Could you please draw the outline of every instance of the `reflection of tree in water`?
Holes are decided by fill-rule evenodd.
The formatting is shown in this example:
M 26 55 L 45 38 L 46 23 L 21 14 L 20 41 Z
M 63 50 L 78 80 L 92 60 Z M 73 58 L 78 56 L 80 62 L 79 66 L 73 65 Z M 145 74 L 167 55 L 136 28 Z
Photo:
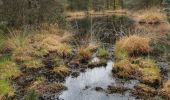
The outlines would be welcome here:
M 114 41 L 117 36 L 121 36 L 131 32 L 133 28 L 133 21 L 127 17 L 123 16 L 111 16 L 109 17 L 94 17 L 92 18 L 88 17 L 83 19 L 79 19 L 71 21 L 72 25 L 73 24 L 72 26 L 74 26 L 73 28 L 77 31 L 77 35 L 82 36 L 89 34 L 91 36 L 101 40 L 103 42 L 110 43 L 114 42 Z

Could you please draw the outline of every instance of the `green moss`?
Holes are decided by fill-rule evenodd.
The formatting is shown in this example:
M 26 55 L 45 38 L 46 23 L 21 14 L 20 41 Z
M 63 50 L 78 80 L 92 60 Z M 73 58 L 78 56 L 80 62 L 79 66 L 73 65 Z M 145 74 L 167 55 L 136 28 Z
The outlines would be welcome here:
M 11 92 L 11 93 L 14 92 L 13 88 L 9 81 L 7 80 L 0 80 L 0 95 L 5 95 Z
M 98 56 L 101 57 L 106 57 L 108 54 L 107 50 L 105 49 L 107 48 L 99 48 L 98 52 Z

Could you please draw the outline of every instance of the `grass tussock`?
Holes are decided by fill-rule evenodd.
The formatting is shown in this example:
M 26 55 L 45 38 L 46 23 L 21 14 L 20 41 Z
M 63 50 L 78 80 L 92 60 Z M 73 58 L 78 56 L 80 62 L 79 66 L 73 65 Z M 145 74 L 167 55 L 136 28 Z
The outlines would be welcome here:
M 148 11 L 148 9 L 140 11 L 137 15 L 137 18 L 140 24 L 141 23 L 144 24 L 142 23 L 147 24 L 159 24 L 163 22 L 166 22 L 167 18 L 166 13 L 165 15 L 162 11 L 161 13 L 160 10 L 153 8 L 154 9 L 149 9 Z
M 131 35 L 133 36 L 124 37 L 120 39 L 120 40 L 116 42 L 115 49 L 115 55 L 116 59 L 123 59 L 127 57 L 129 55 L 135 55 L 146 54 L 150 52 L 151 50 L 150 44 L 150 40 L 151 39 L 142 37 L 135 35 Z
M 142 59 L 139 64 L 140 68 L 140 71 L 142 75 L 142 81 L 146 83 L 153 84 L 159 83 L 158 84 L 161 82 L 161 78 L 160 69 L 159 69 L 154 61 L 150 59 Z
M 24 62 L 24 66 L 25 64 L 26 68 L 39 68 L 44 66 L 42 60 L 37 58 L 38 59 L 33 59 L 25 60 Z
M 117 75 L 121 77 L 125 77 L 126 79 L 126 77 L 133 78 L 133 77 L 135 74 L 139 74 L 139 66 L 135 65 L 136 64 L 131 64 L 131 62 L 127 59 L 125 59 L 120 61 L 116 63 L 115 62 L 115 67 L 113 71 L 115 71 Z
M 139 80 L 144 83 L 149 84 L 158 84 L 160 83 L 162 79 L 161 78 L 160 69 L 158 68 L 153 60 L 149 59 L 140 58 L 136 60 L 137 59 L 132 58 L 130 59 L 126 59 L 119 61 L 115 63 L 115 68 L 114 66 L 113 71 L 115 71 L 118 76 L 128 78 L 135 78 Z
M 65 89 L 65 86 L 61 85 L 63 84 L 57 83 L 47 83 L 44 81 L 34 81 L 27 90 L 28 92 L 32 90 L 35 90 L 36 93 L 38 93 L 38 95 L 42 95 L 44 93 L 56 93 L 60 91 Z
M 152 97 L 158 94 L 157 93 L 157 92 L 155 88 L 151 87 L 150 86 L 145 84 L 140 83 L 136 85 L 135 88 L 136 94 L 140 95 L 144 97 Z
M 63 65 L 58 66 L 60 67 L 56 67 L 53 69 L 53 73 L 54 72 L 60 75 L 61 76 L 65 77 L 66 76 L 70 75 L 71 71 L 69 68 Z
M 87 60 L 91 58 L 92 54 L 91 50 L 89 48 L 83 47 L 79 47 L 77 52 L 78 52 L 77 56 L 78 54 L 78 58 L 82 59 L 86 59 Z
M 113 69 L 113 71 L 115 71 L 118 76 L 129 78 L 135 78 L 145 83 L 150 84 L 158 84 L 160 83 L 162 79 L 161 80 L 160 70 L 157 66 L 155 62 L 155 61 L 152 60 L 148 58 L 146 58 L 143 56 L 151 51 L 150 43 L 150 39 L 141 37 L 135 35 L 131 35 L 133 36 L 125 37 L 121 38 L 120 40 L 116 42 L 115 49 L 115 61 L 116 59 L 115 65 Z M 141 57 L 142 55 L 142 59 Z
M 17 65 L 16 64 L 16 63 L 11 60 L 10 60 L 9 56 L 5 55 L 1 57 L 0 58 L 0 79 L 7 79 L 12 77 L 16 77 L 20 75 L 20 71 Z
M 67 57 L 71 55 L 72 53 L 72 46 L 65 43 L 63 44 L 61 44 L 56 47 L 56 51 L 59 56 L 63 57 Z

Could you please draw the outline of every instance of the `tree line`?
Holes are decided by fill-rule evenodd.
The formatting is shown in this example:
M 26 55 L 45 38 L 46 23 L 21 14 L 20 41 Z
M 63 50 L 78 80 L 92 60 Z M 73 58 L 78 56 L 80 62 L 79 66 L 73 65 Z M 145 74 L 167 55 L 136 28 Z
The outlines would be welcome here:
M 59 23 L 63 24 L 65 19 L 64 20 L 64 16 L 63 12 L 68 11 L 66 10 L 73 11 L 78 11 L 82 10 L 84 11 L 89 10 L 93 10 L 98 11 L 110 9 L 112 10 L 126 8 L 134 9 L 137 8 L 143 8 L 157 5 L 161 5 L 161 4 L 163 0 L 0 0 L 0 25 L 2 22 L 7 24 L 9 26 L 15 26 L 32 25 L 42 23 L 42 22 Z

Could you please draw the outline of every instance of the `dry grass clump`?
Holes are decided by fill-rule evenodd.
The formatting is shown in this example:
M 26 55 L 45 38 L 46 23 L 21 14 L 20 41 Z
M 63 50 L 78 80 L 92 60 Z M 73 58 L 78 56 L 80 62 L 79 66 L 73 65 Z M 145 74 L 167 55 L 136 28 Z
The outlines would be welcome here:
M 89 42 L 87 46 L 85 47 L 92 51 L 97 49 L 99 47 L 99 43 L 93 42 Z
M 166 14 L 165 14 L 161 12 L 157 9 L 150 9 L 148 10 L 149 9 L 141 11 L 140 12 L 137 16 L 138 21 L 140 22 L 138 23 L 151 24 L 159 24 L 166 21 L 167 19 L 167 18 Z
M 69 75 L 70 75 L 71 71 L 69 68 L 63 65 L 58 66 L 60 67 L 56 67 L 53 69 L 53 73 L 54 72 L 60 75 L 61 76 L 65 77 Z
M 47 83 L 44 81 L 36 81 L 32 83 L 31 86 L 27 89 L 28 91 L 35 90 L 37 94 L 38 93 L 40 95 L 42 95 L 44 93 L 56 93 L 60 91 L 65 89 L 65 86 L 61 85 L 63 84 L 57 83 L 53 83 L 49 84 L 51 83 Z
M 142 76 L 141 77 L 143 82 L 151 84 L 159 84 L 161 81 L 161 77 L 160 70 L 156 65 L 154 61 L 149 59 L 142 59 L 139 64 L 140 68 L 140 71 Z
M 14 32 L 10 34 L 10 35 L 7 39 L 5 45 L 6 43 L 6 48 L 7 48 L 11 51 L 12 55 L 12 57 L 14 60 L 18 60 L 21 61 L 29 58 L 29 54 L 33 51 L 33 49 L 30 44 L 29 41 L 29 35 L 25 33 L 23 33 L 20 31 L 14 31 Z
M 87 60 L 91 58 L 92 54 L 91 50 L 89 48 L 83 47 L 79 47 L 77 52 L 78 54 L 78 58 Z
M 71 55 L 72 53 L 72 46 L 65 43 L 61 44 L 59 44 L 56 48 L 56 52 L 59 56 L 63 57 L 67 57 Z
M 18 77 L 21 73 L 18 67 L 15 62 L 13 62 L 10 58 L 10 56 L 6 55 L 4 55 L 0 57 L 0 96 L 2 96 L 6 95 L 10 96 L 14 94 L 14 90 L 11 84 L 10 79 L 13 77 Z
M 9 57 L 10 56 L 5 56 L 7 55 L 0 57 L 0 79 L 7 79 L 12 77 L 16 77 L 20 75 L 21 72 L 20 71 L 18 67 L 15 62 L 12 61 Z
M 160 69 L 158 68 L 153 60 L 140 58 L 140 59 L 135 60 L 132 58 L 130 59 L 126 59 L 119 61 L 115 63 L 115 68 L 114 66 L 113 71 L 115 71 L 118 76 L 128 78 L 135 78 L 145 83 L 150 84 L 154 84 L 152 85 L 159 84 L 161 81 Z
M 135 35 L 131 35 L 133 36 L 124 37 L 120 39 L 120 40 L 116 42 L 115 49 L 115 57 L 119 57 L 117 58 L 123 57 L 120 59 L 127 57 L 127 53 L 130 55 L 137 55 L 146 54 L 150 52 L 151 50 L 150 44 L 150 40 L 151 39 L 142 37 Z
M 63 35 L 61 34 L 51 34 L 48 32 L 45 34 L 46 33 L 42 34 L 44 33 L 34 35 L 31 41 L 33 42 L 34 49 L 35 47 L 39 52 L 40 50 L 40 55 L 42 51 L 43 54 L 51 52 L 55 52 L 59 54 L 61 56 L 69 56 L 72 52 L 72 47 L 68 44 L 66 42 L 67 40 L 68 42 L 71 37 L 70 33 L 64 33 Z
M 116 63 L 115 64 L 115 68 L 114 66 L 113 71 L 115 71 L 118 76 L 128 78 L 132 78 L 136 75 L 139 74 L 139 66 L 136 65 L 131 63 L 128 59 L 125 59 L 120 61 Z
M 169 80 L 163 84 L 163 87 L 160 92 L 161 95 L 169 100 L 170 98 L 170 80 Z
M 37 58 L 32 58 L 28 60 L 25 60 L 24 63 L 25 67 L 26 65 L 26 68 L 39 68 L 44 66 L 42 60 Z
M 154 90 L 154 88 L 149 86 L 145 84 L 140 84 L 142 83 L 138 84 L 135 86 L 136 95 L 137 94 L 143 96 L 153 96 L 157 95 L 157 92 L 155 88 Z

